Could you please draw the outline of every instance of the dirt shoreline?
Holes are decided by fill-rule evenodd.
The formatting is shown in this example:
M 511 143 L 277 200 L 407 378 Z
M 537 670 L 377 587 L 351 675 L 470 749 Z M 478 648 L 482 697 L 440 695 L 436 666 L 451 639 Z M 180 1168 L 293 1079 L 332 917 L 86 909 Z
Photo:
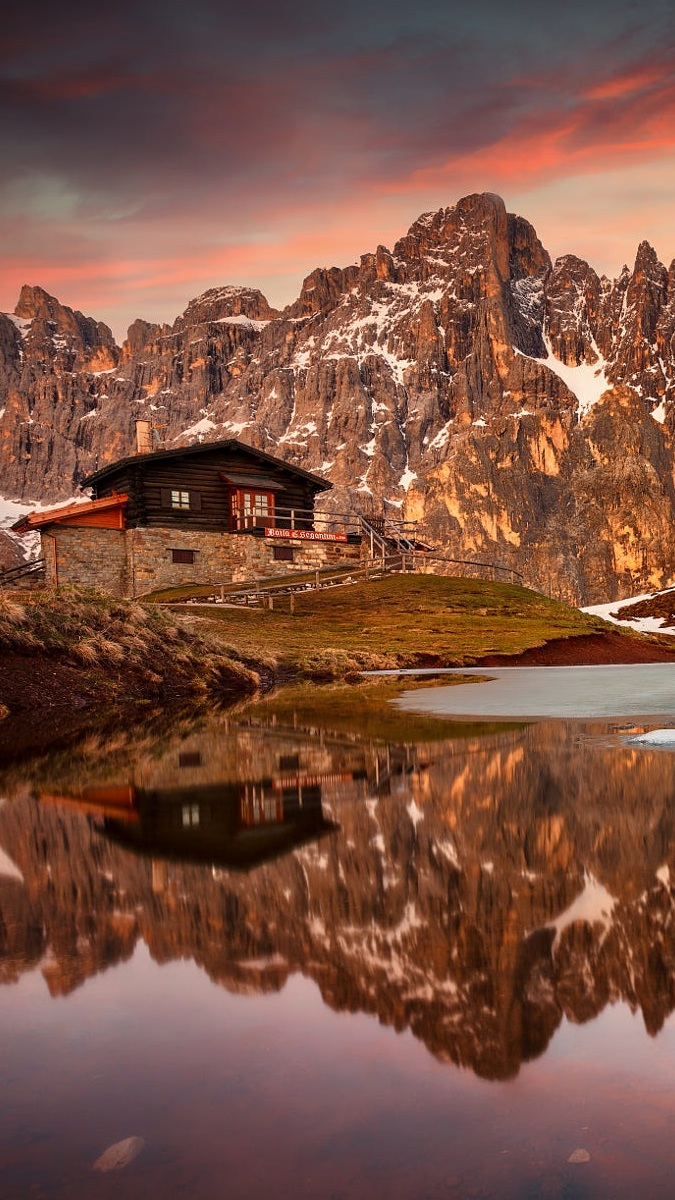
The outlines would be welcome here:
M 624 665 L 675 661 L 675 637 L 671 648 L 664 637 L 662 643 L 627 637 L 621 633 L 609 631 L 552 640 L 539 647 L 532 648 L 520 654 L 511 656 L 497 655 L 488 655 L 478 660 L 475 665 L 487 666 Z
M 78 737 L 103 725 L 111 725 L 115 719 L 143 721 L 143 697 L 130 691 L 128 703 L 98 706 L 96 685 L 85 669 L 76 667 L 49 656 L 4 653 L 0 666 L 0 705 L 10 712 L 0 722 L 0 765 L 5 765 L 41 752 L 67 745 Z M 631 638 L 610 631 L 553 640 L 518 655 L 486 655 L 471 665 L 480 666 L 531 666 L 625 664 L 675 662 L 675 645 Z M 170 716 L 171 707 L 185 711 L 186 694 L 171 689 L 170 684 L 152 699 L 153 706 L 162 705 Z M 214 706 L 244 698 L 243 694 L 213 697 Z M 286 672 L 283 679 L 266 679 L 267 684 L 289 682 Z M 448 666 L 467 665 L 447 662 Z
M 168 725 L 173 714 L 177 719 L 192 711 L 196 719 L 213 709 L 229 706 L 252 693 L 243 686 L 214 690 L 209 694 L 199 695 L 185 688 L 185 680 L 167 681 L 151 694 L 130 670 L 126 698 L 102 699 L 95 675 L 83 667 L 77 667 L 45 654 L 23 655 L 4 651 L 0 664 L 0 767 L 45 752 L 66 747 L 79 737 L 90 733 L 114 728 L 116 722 L 130 724 L 156 723 L 158 713 L 163 711 Z M 270 680 L 261 674 L 261 685 L 269 686 Z

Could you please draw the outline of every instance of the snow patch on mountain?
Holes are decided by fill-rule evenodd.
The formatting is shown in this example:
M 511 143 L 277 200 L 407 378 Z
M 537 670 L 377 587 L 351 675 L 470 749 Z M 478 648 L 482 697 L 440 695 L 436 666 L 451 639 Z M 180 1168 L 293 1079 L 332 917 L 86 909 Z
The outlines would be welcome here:
M 181 437 L 186 437 L 197 438 L 208 433 L 218 427 L 209 417 L 205 417 L 179 435 Z
M 657 616 L 627 617 L 616 616 L 625 608 L 629 608 L 638 603 L 652 599 L 661 593 L 646 593 L 615 602 L 583 607 L 581 611 L 600 617 L 610 623 L 632 629 L 642 633 L 654 633 L 675 635 L 675 626 L 664 626 L 662 618 Z
M 547 357 L 541 358 L 528 355 L 514 346 L 515 355 L 531 358 L 557 375 L 577 399 L 580 419 L 595 405 L 600 401 L 605 392 L 612 389 L 612 385 L 607 378 L 606 373 L 607 363 L 593 342 L 593 350 L 597 355 L 597 361 L 593 363 L 584 362 L 577 365 L 569 365 L 561 361 L 554 353 L 550 337 L 543 331 L 543 339 L 547 352 Z
M 33 318 L 22 318 L 10 313 L 0 314 L 6 316 L 15 326 L 21 334 L 22 338 L 26 337 L 32 325 Z
M 260 331 L 270 324 L 270 320 L 258 320 L 247 317 L 241 313 L 237 315 L 229 316 L 219 318 L 213 323 L 217 324 L 240 325 L 250 330 Z

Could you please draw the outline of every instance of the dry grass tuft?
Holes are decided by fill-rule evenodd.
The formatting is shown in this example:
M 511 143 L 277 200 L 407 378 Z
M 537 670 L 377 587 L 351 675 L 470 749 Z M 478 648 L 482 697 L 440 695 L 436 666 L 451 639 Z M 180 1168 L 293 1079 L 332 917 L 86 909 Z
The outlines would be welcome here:
M 72 656 L 84 663 L 90 665 L 97 665 L 100 661 L 100 657 L 98 649 L 94 641 L 90 638 L 86 638 L 76 643 L 73 647 L 71 652 Z
M 0 648 L 22 654 L 43 653 L 89 669 L 101 697 L 125 696 L 129 687 L 136 693 L 155 693 L 165 685 L 179 692 L 203 693 L 208 690 L 250 692 L 258 685 L 258 677 L 248 661 L 233 651 L 226 651 L 220 640 L 189 631 L 168 610 L 115 599 L 93 589 L 65 588 L 56 591 L 37 593 L 22 607 L 0 595 Z
M 26 610 L 24 606 L 12 599 L 0 590 L 0 635 L 1 637 L 2 627 L 6 626 L 10 628 L 22 624 L 26 619 Z

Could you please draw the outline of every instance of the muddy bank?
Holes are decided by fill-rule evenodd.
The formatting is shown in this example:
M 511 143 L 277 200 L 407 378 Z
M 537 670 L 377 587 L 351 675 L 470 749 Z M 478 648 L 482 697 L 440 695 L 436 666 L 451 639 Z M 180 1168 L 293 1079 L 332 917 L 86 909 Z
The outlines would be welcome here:
M 535 647 L 517 655 L 488 655 L 477 660 L 475 666 L 544 666 L 567 665 L 572 666 L 595 665 L 624 665 L 675 661 L 675 638 L 646 639 L 628 637 L 622 633 L 610 631 L 552 640 L 539 647 Z
M 141 724 L 157 720 L 157 712 L 164 712 L 169 723 L 173 712 L 177 717 L 189 710 L 197 717 L 203 711 L 232 704 L 253 694 L 259 684 L 265 685 L 265 679 L 251 674 L 233 676 L 229 682 L 221 676 L 219 686 L 209 693 L 192 691 L 181 674 L 165 676 L 160 685 L 148 685 L 148 679 L 132 670 L 118 673 L 118 678 L 124 682 L 124 688 L 118 688 L 114 697 L 102 690 L 99 675 L 83 667 L 77 667 L 45 654 L 23 655 L 3 650 L 0 665 L 0 766 L 46 750 L 66 746 L 85 733 L 122 724 Z
M 113 723 L 143 721 L 144 710 L 167 710 L 180 703 L 194 708 L 252 694 L 260 685 L 265 664 L 225 646 L 221 640 L 185 629 L 172 615 L 154 607 L 121 602 L 104 593 L 82 588 L 65 588 L 57 593 L 47 591 L 21 601 L 0 591 L 0 762 L 67 741 L 83 729 L 97 729 Z

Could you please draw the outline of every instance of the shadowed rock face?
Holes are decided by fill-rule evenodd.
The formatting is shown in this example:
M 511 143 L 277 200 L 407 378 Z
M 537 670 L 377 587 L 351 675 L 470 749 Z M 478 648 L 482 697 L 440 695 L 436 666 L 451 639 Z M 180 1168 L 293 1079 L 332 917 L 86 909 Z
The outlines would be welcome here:
M 17 539 L 0 530 L 0 572 L 13 569 L 22 566 L 24 562 L 24 556 L 22 553 L 22 548 Z
M 326 1003 L 337 1010 L 369 1013 L 398 1029 L 408 1028 L 436 1056 L 492 1079 L 513 1076 L 523 1062 L 542 1054 L 563 1018 L 584 1023 L 618 999 L 641 1011 L 647 1030 L 655 1035 L 675 1006 L 673 918 L 675 867 L 675 760 L 671 755 L 571 738 L 561 725 L 426 747 L 318 744 L 276 732 L 272 740 L 248 729 L 228 733 L 221 727 L 174 742 L 162 757 L 121 748 L 118 767 L 87 769 L 85 763 L 40 768 L 34 789 L 7 776 L 3 784 L 10 798 L 0 810 L 0 843 L 19 871 L 3 860 L 0 878 L 0 971 L 6 983 L 39 966 L 52 995 L 65 995 L 108 966 L 126 960 L 142 938 L 158 963 L 187 957 L 230 992 L 276 991 L 297 970 L 314 979 Z M 159 795 L 178 788 L 194 822 L 194 799 L 226 779 L 229 790 L 263 788 L 276 797 L 300 778 L 320 793 L 324 816 L 341 829 L 244 874 L 166 861 L 146 845 L 147 857 L 129 853 L 102 835 L 102 822 L 44 797 L 71 794 L 86 780 L 126 781 Z
M 14 316 L 0 316 L 0 449 L 4 496 L 44 501 L 70 495 L 83 475 L 133 450 L 135 418 L 152 419 L 169 445 L 233 435 L 331 479 L 333 504 L 419 519 L 424 537 L 453 557 L 484 556 L 524 572 L 529 583 L 586 603 L 663 585 L 675 575 L 673 459 L 675 263 L 667 270 L 644 241 L 633 265 L 612 282 L 570 253 L 552 263 L 531 225 L 491 195 L 474 195 L 417 220 L 391 251 L 381 246 L 347 268 L 316 269 L 304 282 L 299 298 L 280 314 L 254 289 L 222 287 L 193 300 L 171 327 L 135 321 L 120 349 L 105 326 L 62 306 L 39 288 L 24 287 Z

